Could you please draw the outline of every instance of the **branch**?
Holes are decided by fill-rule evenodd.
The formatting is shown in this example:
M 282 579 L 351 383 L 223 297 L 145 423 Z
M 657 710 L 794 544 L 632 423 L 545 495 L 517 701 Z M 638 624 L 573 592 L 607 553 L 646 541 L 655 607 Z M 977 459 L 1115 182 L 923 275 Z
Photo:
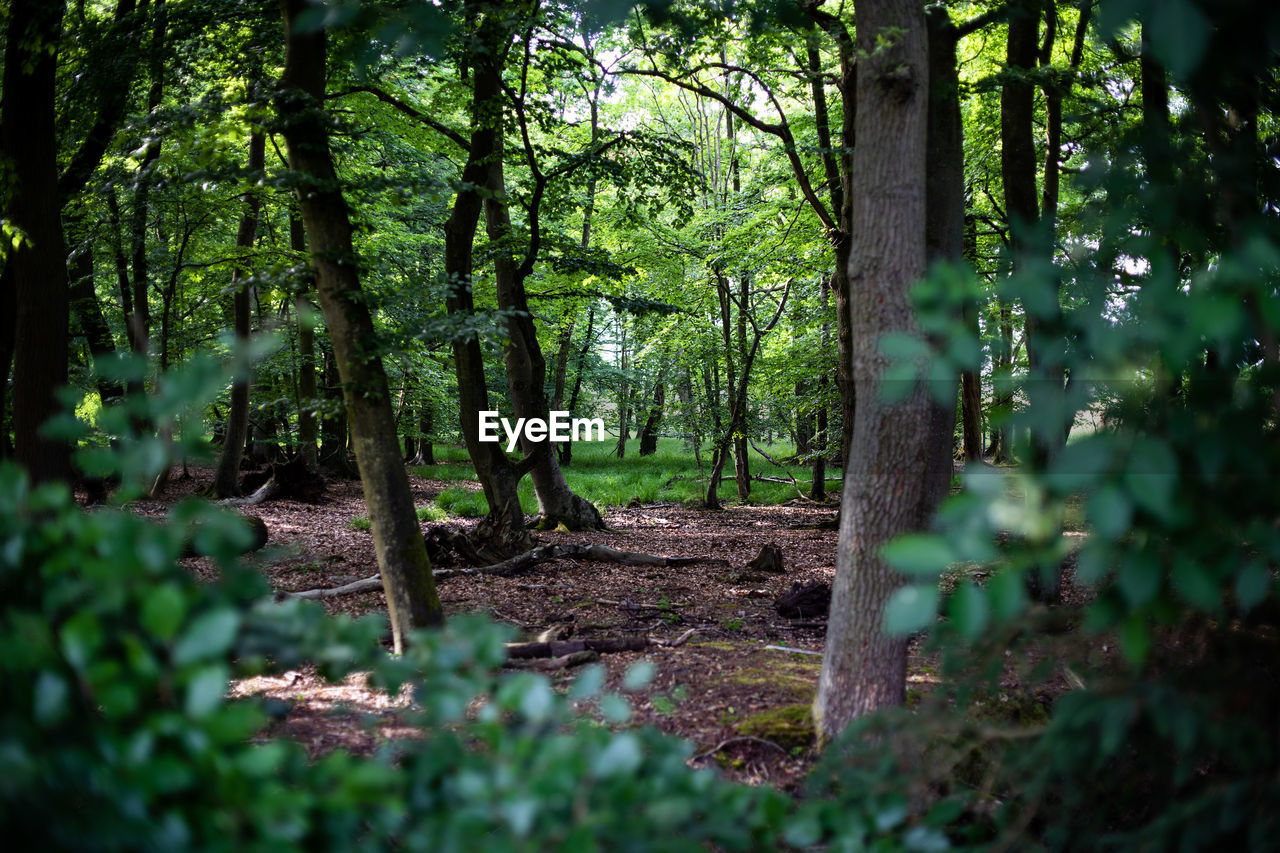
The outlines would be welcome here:
M 373 94 L 377 99 L 391 106 L 444 136 L 454 143 L 466 153 L 470 153 L 470 144 L 463 135 L 449 127 L 425 115 L 411 105 L 380 88 L 369 85 L 353 87 L 327 95 L 325 99 L 332 99 L 358 93 Z
M 690 82 L 656 69 L 624 68 L 619 73 L 641 76 L 655 77 L 699 96 L 716 101 L 748 125 L 760 131 L 774 136 L 782 140 L 786 155 L 802 193 L 828 231 L 834 233 L 840 231 L 831 213 L 815 192 L 798 154 L 796 143 L 781 107 L 770 89 L 760 84 L 781 116 L 781 122 L 776 124 L 762 120 L 735 103 L 728 97 L 700 83 Z M 737 67 L 721 63 L 711 63 L 708 67 L 717 67 L 726 70 L 742 70 Z M 747 75 L 758 81 L 752 73 L 743 71 Z M 688 73 L 696 73 L 696 69 Z

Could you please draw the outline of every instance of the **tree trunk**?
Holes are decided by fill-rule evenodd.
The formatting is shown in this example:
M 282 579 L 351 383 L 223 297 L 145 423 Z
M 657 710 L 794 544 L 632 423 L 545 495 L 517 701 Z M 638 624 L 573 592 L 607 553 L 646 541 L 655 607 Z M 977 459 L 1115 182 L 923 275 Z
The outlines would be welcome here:
M 472 284 L 474 241 L 484 201 L 480 189 L 488 185 L 490 161 L 501 156 L 502 89 L 501 72 L 510 33 L 498 10 L 482 0 L 468 0 L 467 9 L 473 20 L 480 19 L 468 59 L 472 72 L 472 125 L 468 156 L 450 216 L 445 225 L 446 310 L 453 317 L 468 319 L 474 315 Z M 525 526 L 516 486 L 522 475 L 505 455 L 499 442 L 480 442 L 479 413 L 490 408 L 482 352 L 477 335 L 471 334 L 453 341 L 458 388 L 460 430 L 489 505 L 489 512 L 475 532 L 492 547 L 508 556 L 530 549 L 532 540 Z
M 44 437 L 40 431 L 45 422 L 63 409 L 55 393 L 67 382 L 70 313 L 65 245 L 57 184 L 57 144 L 55 121 L 57 55 L 65 4 L 56 0 L 13 0 L 9 12 L 3 79 L 4 98 L 0 118 L 0 149 L 8 162 L 11 185 L 7 217 L 26 236 L 21 246 L 13 249 L 6 265 L 16 312 L 4 311 L 4 323 L 14 323 L 13 352 L 13 420 L 15 457 L 36 483 L 70 479 L 70 447 L 63 441 Z
M 665 394 L 665 384 L 661 373 L 655 383 L 653 403 L 646 420 L 641 430 L 639 442 L 639 456 L 645 456 L 655 454 L 657 447 L 658 431 L 664 414 Z
M 102 363 L 111 360 L 116 354 L 115 343 L 95 291 L 94 261 L 92 241 L 87 238 L 74 254 L 69 265 L 70 289 L 70 306 L 75 325 L 80 334 L 84 336 L 94 362 L 97 388 L 104 407 L 123 397 L 123 388 L 118 382 L 104 379 L 99 371 Z
M 518 266 L 509 249 L 498 248 L 494 258 L 497 299 L 500 308 L 509 312 L 504 357 L 510 397 L 516 417 L 549 422 L 549 409 L 545 395 L 546 363 L 539 344 L 523 281 L 531 265 L 528 258 Z M 596 507 L 573 492 L 565 480 L 549 437 L 535 442 L 522 435 L 520 441 L 522 450 L 531 460 L 530 474 L 539 506 L 539 528 L 550 529 L 562 524 L 572 530 L 603 528 L 605 522 Z M 497 134 L 497 154 L 487 162 L 487 196 L 484 203 L 488 236 L 494 247 L 510 247 L 512 230 L 506 198 L 501 130 Z M 500 123 L 502 114 L 500 108 L 497 114 Z M 532 243 L 529 252 L 537 251 Z
M 299 407 L 297 411 L 299 451 L 310 468 L 315 469 L 319 467 L 316 407 L 318 398 L 314 333 L 316 309 L 307 294 L 313 291 L 315 284 L 308 259 L 304 290 L 295 296 L 295 310 L 298 325 L 297 340 L 299 357 L 298 376 Z M 291 248 L 296 252 L 306 254 L 305 228 L 301 218 L 290 212 L 290 230 Z
M 381 359 L 368 354 L 377 338 L 361 289 L 352 244 L 352 229 L 329 149 L 328 118 L 322 110 L 326 73 L 326 33 L 322 30 L 296 32 L 295 23 L 307 0 L 282 0 L 286 39 L 285 67 L 277 100 L 292 169 L 303 183 L 300 205 L 316 275 L 319 299 L 332 340 L 356 447 L 356 455 L 389 612 L 394 647 L 398 654 L 405 648 L 411 629 L 439 624 L 443 617 L 400 453 L 391 410 L 388 386 Z
M 241 364 L 244 374 L 237 376 L 232 386 L 230 407 L 222 449 L 213 484 L 214 496 L 219 499 L 239 496 L 239 472 L 248 430 L 250 375 L 252 368 L 246 364 Z M 244 194 L 244 210 L 239 225 L 236 243 L 237 260 L 232 275 L 233 324 L 237 347 L 243 350 L 248 346 L 251 330 L 251 310 L 249 286 L 244 282 L 251 268 L 248 256 L 253 247 L 259 222 L 261 199 L 252 187 Z M 265 134 L 255 127 L 249 139 L 248 174 L 251 183 L 265 166 Z
M 879 335 L 895 331 L 916 332 L 907 290 L 925 271 L 926 129 L 928 97 L 927 40 L 923 6 L 910 0 L 857 0 L 857 45 L 863 58 L 858 76 L 857 155 L 852 187 L 853 237 L 848 295 L 854 321 L 854 380 L 860 391 L 852 446 L 845 472 L 837 568 L 822 672 L 814 712 L 819 738 L 829 741 L 858 716 L 905 701 L 906 638 L 886 636 L 883 627 L 883 608 L 900 580 L 881 559 L 880 549 L 888 540 L 917 526 L 928 466 L 928 397 L 922 390 L 891 406 L 881 402 L 877 389 L 887 361 L 878 348 Z
M 964 182 L 961 114 L 956 50 L 958 39 L 955 28 L 945 7 L 933 6 L 927 10 L 929 90 L 927 155 L 926 258 L 928 262 L 958 262 L 964 257 Z M 927 527 L 938 505 L 949 492 L 953 467 L 953 453 L 959 376 L 931 380 L 929 416 L 930 439 L 926 491 L 920 510 L 920 527 Z
M 579 349 L 577 359 L 577 366 L 572 390 L 569 397 L 567 410 L 572 414 L 576 412 L 583 376 L 586 356 L 590 350 L 594 328 L 595 308 L 594 302 L 589 308 L 588 315 L 588 321 L 582 345 Z M 563 442 L 558 449 L 558 458 L 562 467 L 568 467 L 571 463 L 573 442 Z

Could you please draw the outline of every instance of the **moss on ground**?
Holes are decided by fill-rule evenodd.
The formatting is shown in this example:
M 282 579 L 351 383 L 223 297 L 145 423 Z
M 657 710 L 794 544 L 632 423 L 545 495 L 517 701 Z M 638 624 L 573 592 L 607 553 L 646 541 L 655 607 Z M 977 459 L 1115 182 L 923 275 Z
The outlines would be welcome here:
M 783 706 L 755 714 L 743 720 L 736 728 L 740 734 L 767 739 L 788 750 L 808 749 L 815 742 L 815 732 L 810 703 Z

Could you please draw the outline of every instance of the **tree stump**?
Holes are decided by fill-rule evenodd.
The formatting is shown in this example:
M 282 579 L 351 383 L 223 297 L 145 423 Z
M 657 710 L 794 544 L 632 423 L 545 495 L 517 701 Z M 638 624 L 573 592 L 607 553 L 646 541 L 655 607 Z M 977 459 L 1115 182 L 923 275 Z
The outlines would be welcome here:
M 785 574 L 782 551 L 775 543 L 770 543 L 763 546 L 757 556 L 743 568 L 743 572 L 759 572 L 775 574 Z

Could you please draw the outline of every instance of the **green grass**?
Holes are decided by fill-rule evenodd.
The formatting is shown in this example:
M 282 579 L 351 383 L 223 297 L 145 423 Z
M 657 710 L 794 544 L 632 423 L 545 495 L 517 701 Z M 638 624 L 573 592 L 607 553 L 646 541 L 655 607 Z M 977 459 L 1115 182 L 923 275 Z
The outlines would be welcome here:
M 661 438 L 655 453 L 645 457 L 638 456 L 638 440 L 629 441 L 625 458 L 618 460 L 614 454 L 616 440 L 577 443 L 573 449 L 572 464 L 563 471 L 572 490 L 601 508 L 625 506 L 635 500 L 643 504 L 663 502 L 701 504 L 705 496 L 711 453 L 703 452 L 703 469 L 699 471 L 692 453 L 681 439 Z M 414 473 L 426 479 L 453 481 L 474 481 L 474 474 L 463 447 L 436 445 L 438 465 L 417 467 Z M 451 516 L 479 517 L 489 510 L 482 492 L 451 485 L 438 494 L 435 503 Z M 797 497 L 791 483 L 752 482 L 750 504 L 775 505 Z M 751 451 L 751 473 L 785 477 L 787 472 Z M 530 478 L 524 477 L 518 490 L 525 513 L 536 514 L 537 506 Z M 722 501 L 737 502 L 731 464 L 725 469 L 730 478 L 721 481 L 719 493 Z M 789 469 L 804 494 L 810 489 L 809 468 L 796 466 Z M 764 448 L 776 460 L 795 454 L 790 443 L 777 443 Z M 838 491 L 839 481 L 827 480 L 827 492 Z
M 446 520 L 450 515 L 448 511 L 439 505 L 437 501 L 432 501 L 416 509 L 416 515 L 419 522 L 436 522 Z M 370 520 L 364 516 L 357 516 L 348 521 L 347 525 L 348 529 L 361 532 L 368 532 L 372 529 Z

